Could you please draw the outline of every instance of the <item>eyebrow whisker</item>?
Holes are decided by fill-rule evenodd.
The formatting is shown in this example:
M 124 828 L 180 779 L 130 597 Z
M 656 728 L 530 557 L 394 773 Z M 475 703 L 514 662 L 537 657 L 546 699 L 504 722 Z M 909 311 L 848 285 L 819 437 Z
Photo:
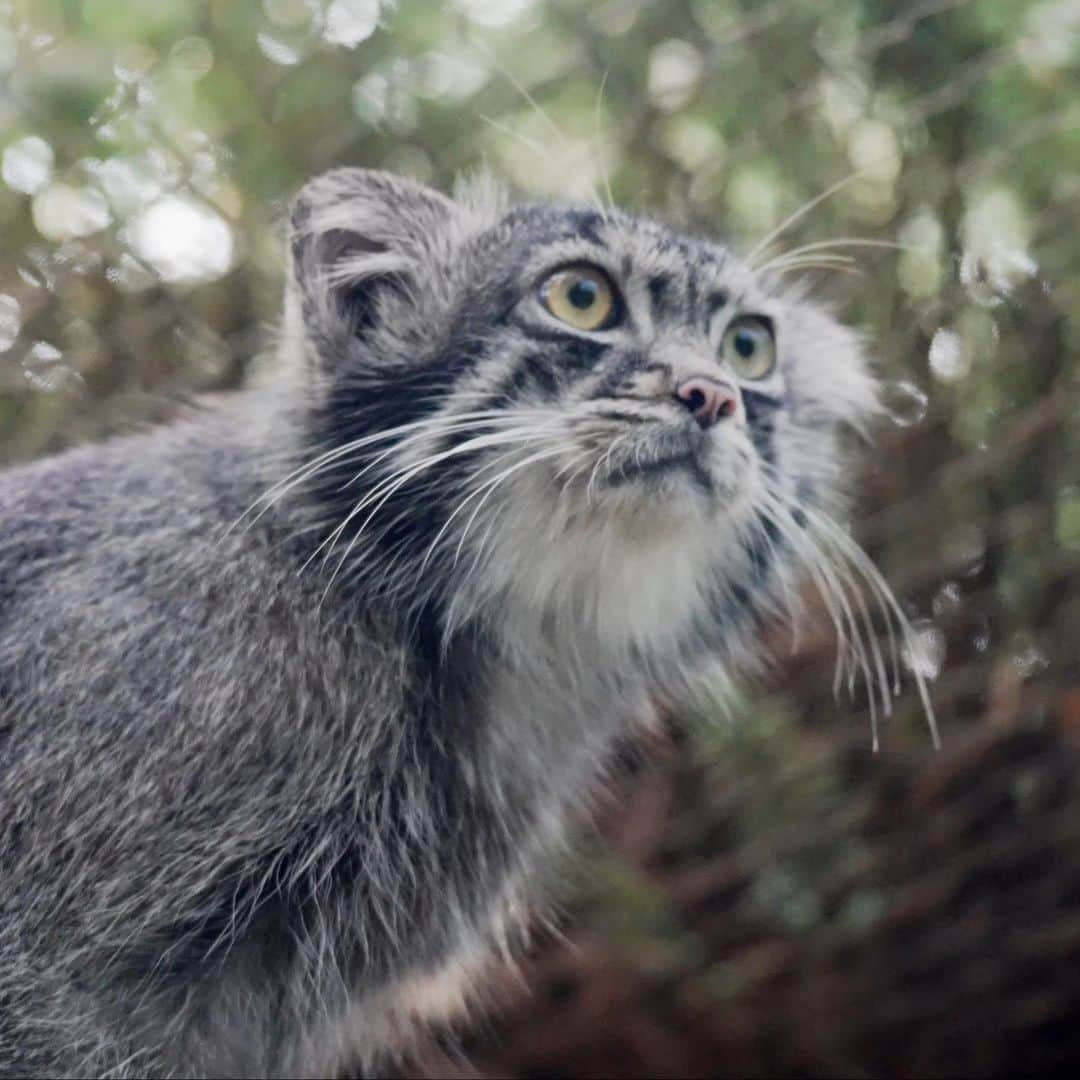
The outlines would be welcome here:
M 838 181 L 821 193 L 804 204 L 786 218 L 760 241 L 748 254 L 745 258 L 746 262 L 754 269 L 754 260 L 778 237 L 821 203 L 865 174 L 865 170 L 860 170 L 852 173 Z

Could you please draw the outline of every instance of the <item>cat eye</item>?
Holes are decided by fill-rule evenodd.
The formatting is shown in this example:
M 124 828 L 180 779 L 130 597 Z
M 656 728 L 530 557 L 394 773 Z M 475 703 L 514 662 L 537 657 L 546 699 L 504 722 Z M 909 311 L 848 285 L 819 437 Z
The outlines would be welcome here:
M 725 332 L 722 344 L 723 357 L 739 377 L 752 380 L 762 379 L 772 372 L 776 363 L 776 349 L 774 336 L 769 321 L 756 316 L 744 316 L 732 320 Z
M 579 330 L 589 332 L 608 328 L 614 323 L 616 314 L 616 297 L 614 289 L 607 275 L 598 268 L 584 265 L 565 268 L 554 272 L 541 284 L 540 295 L 545 308 L 559 320 Z

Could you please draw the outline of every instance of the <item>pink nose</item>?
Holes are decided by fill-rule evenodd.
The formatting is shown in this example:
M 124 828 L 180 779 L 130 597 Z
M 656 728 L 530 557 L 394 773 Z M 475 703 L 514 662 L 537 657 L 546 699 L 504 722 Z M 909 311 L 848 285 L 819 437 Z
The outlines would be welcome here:
M 721 418 L 735 415 L 738 408 L 738 399 L 736 391 L 730 385 L 702 376 L 698 376 L 686 380 L 676 388 L 675 396 L 694 416 L 701 428 L 706 429 L 717 423 Z

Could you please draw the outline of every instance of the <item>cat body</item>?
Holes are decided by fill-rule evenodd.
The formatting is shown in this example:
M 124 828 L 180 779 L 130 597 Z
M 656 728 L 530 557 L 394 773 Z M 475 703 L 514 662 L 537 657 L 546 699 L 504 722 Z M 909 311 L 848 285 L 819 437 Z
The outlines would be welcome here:
M 685 700 L 706 672 L 754 666 L 761 631 L 796 586 L 802 515 L 832 507 L 844 488 L 836 430 L 871 413 L 875 388 L 852 335 L 800 298 L 783 294 L 722 248 L 614 210 L 510 205 L 488 184 L 450 198 L 387 175 L 346 169 L 312 181 L 294 207 L 281 369 L 272 383 L 170 427 L 9 470 L 0 481 L 0 1075 L 312 1076 L 379 1063 L 406 1047 L 445 979 L 479 980 L 486 958 L 509 946 L 572 816 L 621 740 L 650 718 L 651 702 Z
M 302 1047 L 305 1031 L 322 1044 L 336 1016 L 356 1012 L 355 987 L 370 991 L 374 1024 L 390 1023 L 388 985 L 437 971 L 485 945 L 549 826 L 543 822 L 588 781 L 594 748 L 630 717 L 599 685 L 592 688 L 593 732 L 584 740 L 567 729 L 577 715 L 567 696 L 528 694 L 528 663 L 492 672 L 481 648 L 464 642 L 443 659 L 416 655 L 389 618 L 325 605 L 317 577 L 297 574 L 296 551 L 271 528 L 225 533 L 261 490 L 246 468 L 242 412 L 232 410 L 146 438 L 78 451 L 13 473 L 5 486 L 5 516 L 19 514 L 20 568 L 4 610 L 20 624 L 16 641 L 5 620 L 5 719 L 19 734 L 7 737 L 3 782 L 5 927 L 17 931 L 1 966 L 0 1049 L 25 1044 L 34 1054 L 51 1043 L 13 1025 L 58 1010 L 65 1028 L 60 1057 L 8 1066 L 11 1075 L 52 1075 L 113 1070 L 132 1055 L 132 1043 L 110 1046 L 102 1033 L 138 1025 L 141 1046 L 162 1048 L 128 1062 L 131 1074 L 295 1075 L 318 1047 Z M 558 748 L 484 739 L 494 708 L 506 722 L 558 744 Z M 166 491 L 173 514 L 166 536 L 155 519 Z M 534 763 L 565 759 L 558 775 L 535 775 Z M 236 573 L 259 585 L 237 593 Z M 46 975 L 28 986 L 31 967 Z

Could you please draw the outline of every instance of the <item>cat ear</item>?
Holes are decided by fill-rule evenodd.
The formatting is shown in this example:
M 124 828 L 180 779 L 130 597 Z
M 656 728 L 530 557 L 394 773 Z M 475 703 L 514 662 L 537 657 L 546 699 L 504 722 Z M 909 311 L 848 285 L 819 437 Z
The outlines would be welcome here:
M 338 350 L 374 334 L 381 326 L 408 323 L 417 327 L 433 316 L 441 298 L 437 271 L 451 242 L 456 204 L 436 191 L 386 172 L 344 167 L 309 181 L 294 201 L 290 215 L 291 281 L 306 333 L 319 351 Z

